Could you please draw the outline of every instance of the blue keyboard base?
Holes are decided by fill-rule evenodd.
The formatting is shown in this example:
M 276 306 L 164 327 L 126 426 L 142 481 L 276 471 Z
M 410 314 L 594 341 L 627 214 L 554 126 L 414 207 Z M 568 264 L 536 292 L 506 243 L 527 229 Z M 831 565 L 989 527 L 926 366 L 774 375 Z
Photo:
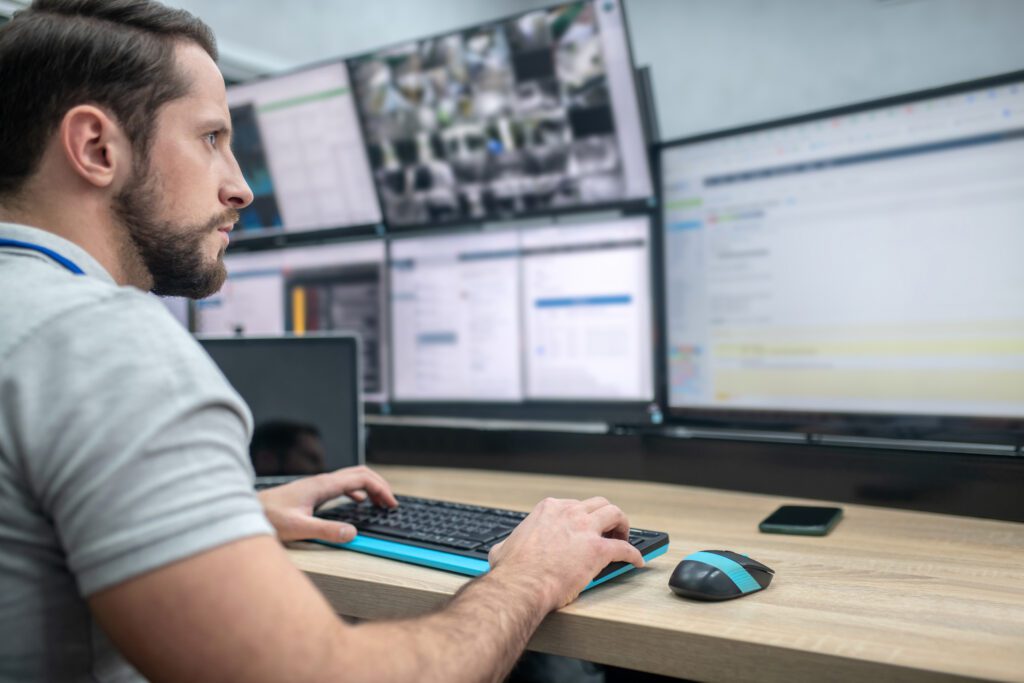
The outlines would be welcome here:
M 453 572 L 475 577 L 485 573 L 491 569 L 487 561 L 377 538 L 360 535 L 348 543 L 338 544 L 319 540 L 315 542 L 332 547 L 360 552 L 386 558 Z M 594 587 L 634 569 L 633 565 L 628 564 L 617 570 L 589 583 L 584 590 Z M 668 543 L 644 555 L 645 563 L 668 552 Z

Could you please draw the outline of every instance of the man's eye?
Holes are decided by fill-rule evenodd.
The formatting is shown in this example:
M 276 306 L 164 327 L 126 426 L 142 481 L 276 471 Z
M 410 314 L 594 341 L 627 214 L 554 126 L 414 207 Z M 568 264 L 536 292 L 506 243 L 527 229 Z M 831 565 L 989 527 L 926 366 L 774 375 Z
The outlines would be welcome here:
M 217 132 L 206 133 L 206 138 L 208 142 L 211 146 L 215 146 L 217 142 L 219 135 Z

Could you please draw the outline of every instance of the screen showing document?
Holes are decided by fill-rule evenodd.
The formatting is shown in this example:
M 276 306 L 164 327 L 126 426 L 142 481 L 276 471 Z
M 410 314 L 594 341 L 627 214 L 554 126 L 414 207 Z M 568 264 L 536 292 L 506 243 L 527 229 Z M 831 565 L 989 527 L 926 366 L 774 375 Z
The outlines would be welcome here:
M 1024 414 L 1024 97 L 1024 83 L 1015 83 L 671 146 L 662 154 L 670 404 L 681 407 L 1013 417 Z

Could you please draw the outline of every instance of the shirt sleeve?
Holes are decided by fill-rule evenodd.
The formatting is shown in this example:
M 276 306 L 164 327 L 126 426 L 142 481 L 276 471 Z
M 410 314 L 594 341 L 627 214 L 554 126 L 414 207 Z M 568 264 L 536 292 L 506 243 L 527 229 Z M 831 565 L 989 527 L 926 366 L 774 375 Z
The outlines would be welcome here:
M 17 451 L 34 496 L 46 516 L 51 519 L 81 594 L 87 596 L 149 571 L 241 538 L 274 533 L 253 490 L 253 472 L 247 451 L 253 423 L 247 407 L 196 341 L 169 316 L 163 306 L 139 293 L 121 288 L 109 297 L 52 320 L 8 357 L 20 366 L 13 396 L 16 406 Z

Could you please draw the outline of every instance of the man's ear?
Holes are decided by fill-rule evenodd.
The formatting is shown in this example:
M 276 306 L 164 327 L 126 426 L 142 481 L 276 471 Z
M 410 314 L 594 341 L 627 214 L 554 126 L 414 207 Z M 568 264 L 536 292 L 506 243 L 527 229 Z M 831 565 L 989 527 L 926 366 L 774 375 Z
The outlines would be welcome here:
M 63 118 L 60 127 L 60 140 L 63 152 L 72 170 L 85 181 L 97 187 L 109 187 L 131 162 L 129 143 L 119 124 L 102 109 L 93 105 L 78 105 L 69 110 Z

